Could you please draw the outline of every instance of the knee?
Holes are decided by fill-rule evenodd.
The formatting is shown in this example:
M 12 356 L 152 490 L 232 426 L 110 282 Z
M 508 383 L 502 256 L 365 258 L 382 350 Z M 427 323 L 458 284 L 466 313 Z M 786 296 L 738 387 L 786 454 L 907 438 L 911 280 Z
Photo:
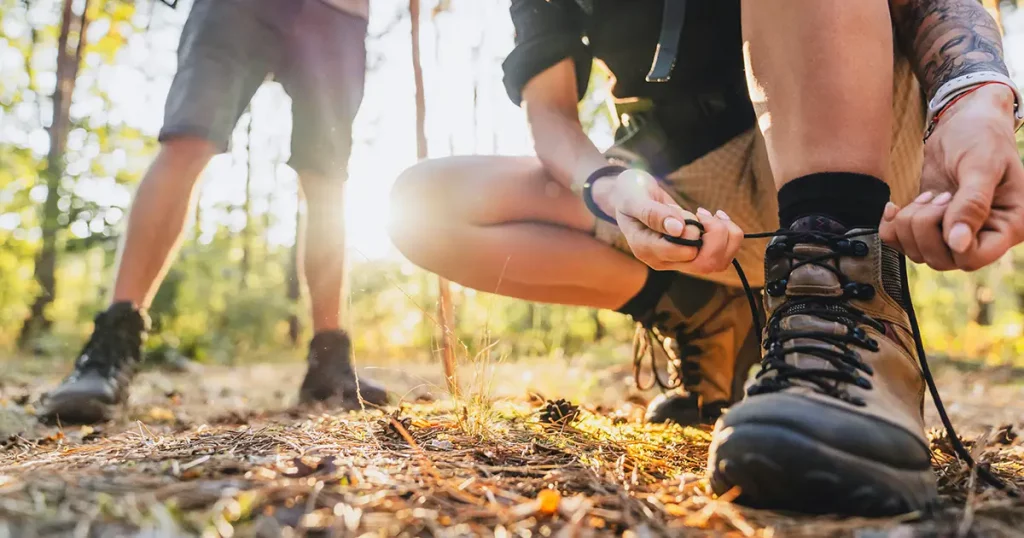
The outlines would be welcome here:
M 440 168 L 430 161 L 423 161 L 403 171 L 394 182 L 390 195 L 390 207 L 388 223 L 388 232 L 394 245 L 405 255 L 411 259 L 411 254 L 417 246 L 421 246 L 428 235 L 424 233 L 426 226 L 437 225 L 440 218 L 438 211 L 439 199 L 444 197 L 439 191 L 443 190 L 439 184 Z
M 422 161 L 401 172 L 391 186 L 387 226 L 387 232 L 396 248 L 409 258 L 409 249 L 416 244 L 417 228 L 416 222 L 421 219 L 423 211 L 422 207 L 427 191 L 426 186 L 431 175 L 426 161 Z
M 314 212 L 328 211 L 334 214 L 341 215 L 344 202 L 345 183 L 343 179 L 331 177 L 306 171 L 299 171 L 299 179 L 302 193 L 309 211 Z
M 145 184 L 150 185 L 159 184 L 161 189 L 170 189 L 190 191 L 198 180 L 203 170 L 217 152 L 217 148 L 211 141 L 202 138 L 189 136 L 187 137 L 176 137 L 162 142 L 157 156 L 143 180 Z

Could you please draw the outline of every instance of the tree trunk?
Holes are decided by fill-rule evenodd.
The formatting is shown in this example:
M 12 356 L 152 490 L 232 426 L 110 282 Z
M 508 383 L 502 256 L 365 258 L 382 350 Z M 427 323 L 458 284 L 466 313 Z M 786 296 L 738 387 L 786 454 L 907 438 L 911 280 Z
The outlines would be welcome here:
M 411 22 L 411 47 L 415 94 L 417 156 L 420 161 L 429 155 L 425 130 L 425 121 L 426 107 L 420 45 L 420 0 L 409 0 L 409 7 Z M 452 329 L 454 325 L 450 286 L 446 279 L 438 278 L 439 289 L 438 320 L 441 330 L 442 353 L 444 372 L 449 392 L 454 396 L 458 394 L 458 386 L 455 369 L 454 338 Z
M 592 312 L 592 319 L 594 323 L 594 340 L 598 341 L 602 340 L 605 336 L 607 332 L 603 324 L 600 319 L 599 315 L 600 311 L 595 308 Z
M 61 25 L 57 48 L 56 83 L 52 98 L 52 115 L 49 130 L 50 145 L 47 157 L 47 166 L 43 174 L 46 180 L 47 196 L 42 208 L 41 231 L 41 246 L 35 261 L 34 277 L 39 285 L 39 293 L 31 306 L 30 315 L 25 321 L 18 339 L 19 348 L 26 349 L 35 338 L 49 330 L 51 322 L 46 313 L 47 307 L 53 302 L 56 290 L 57 234 L 61 227 L 59 205 L 61 181 L 63 177 L 66 143 L 70 122 L 69 113 L 78 72 L 86 42 L 85 37 L 89 22 L 88 15 L 90 0 L 85 0 L 81 17 L 76 17 L 72 10 L 73 0 L 63 0 Z M 70 43 L 73 32 L 78 36 L 72 49 Z
M 242 246 L 242 258 L 240 264 L 240 271 L 241 275 L 240 282 L 241 288 L 245 289 L 248 283 L 252 262 L 252 248 L 254 232 L 255 219 L 252 214 L 252 198 L 253 164 L 254 163 L 252 138 L 253 134 L 253 112 L 250 105 L 249 110 L 249 122 L 247 128 L 246 167 L 247 173 L 245 187 L 245 196 L 243 204 L 243 211 L 245 215 L 245 226 L 241 234 Z
M 293 346 L 297 346 L 301 329 L 300 320 L 297 312 L 301 291 L 299 269 L 299 258 L 302 254 L 301 245 L 304 240 L 304 235 L 301 202 L 301 194 L 298 198 L 295 219 L 295 227 L 296 231 L 295 238 L 291 253 L 291 259 L 288 271 L 287 297 L 293 310 L 288 319 L 289 339 Z

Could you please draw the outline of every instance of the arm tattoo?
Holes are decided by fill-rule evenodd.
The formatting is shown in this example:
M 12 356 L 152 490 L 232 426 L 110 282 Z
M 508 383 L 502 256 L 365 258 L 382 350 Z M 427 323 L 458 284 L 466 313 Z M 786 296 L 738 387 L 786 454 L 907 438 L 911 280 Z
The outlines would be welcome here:
M 977 0 L 890 0 L 899 45 L 910 59 L 926 96 L 930 99 L 943 83 L 961 75 L 983 71 L 995 71 L 1008 76 L 1008 71 L 1003 60 L 1002 37 L 997 24 Z

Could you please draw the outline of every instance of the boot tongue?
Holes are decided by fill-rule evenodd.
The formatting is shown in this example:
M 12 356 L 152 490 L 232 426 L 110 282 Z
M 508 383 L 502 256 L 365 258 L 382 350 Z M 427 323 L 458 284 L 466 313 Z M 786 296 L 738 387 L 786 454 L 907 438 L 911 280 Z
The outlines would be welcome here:
M 773 280 L 786 279 L 786 296 L 791 297 L 801 296 L 838 297 L 843 295 L 842 285 L 837 274 L 822 265 L 836 267 L 836 261 L 832 259 L 824 259 L 818 262 L 804 264 L 791 270 L 789 269 L 804 260 L 827 256 L 833 252 L 829 246 L 812 243 L 802 243 L 796 238 L 784 239 L 797 242 L 792 248 L 793 257 L 784 256 L 769 262 L 768 271 L 769 278 Z M 847 232 L 846 228 L 836 221 L 824 216 L 815 215 L 802 218 L 794 222 L 789 231 L 815 234 L 841 235 Z
M 814 232 L 836 234 L 845 234 L 848 230 L 843 224 L 829 217 L 822 215 L 812 215 L 798 219 L 790 226 L 789 230 L 795 232 Z
M 835 252 L 827 245 L 811 242 L 807 238 L 791 237 L 776 238 L 790 244 L 790 252 L 768 261 L 768 279 L 775 281 L 785 279 L 785 296 L 767 296 L 770 315 L 780 308 L 787 309 L 780 321 L 779 329 L 788 332 L 809 332 L 840 335 L 847 331 L 844 325 L 806 311 L 823 308 L 832 309 L 825 303 L 819 304 L 802 300 L 810 297 L 832 298 L 843 297 L 843 289 L 839 276 L 827 267 L 835 268 L 837 263 L 834 257 L 827 257 Z M 790 226 L 789 231 L 813 235 L 841 236 L 848 231 L 843 225 L 830 218 L 816 215 L 799 219 Z M 786 362 L 799 368 L 830 370 L 836 368 L 828 361 L 810 353 L 789 353 L 786 358 Z M 837 347 L 814 338 L 796 338 L 786 342 L 783 348 L 790 349 L 797 346 L 819 347 L 841 353 Z M 801 263 L 815 258 L 819 260 L 812 263 Z M 809 382 L 808 387 L 815 388 Z M 794 305 L 793 300 L 800 301 Z

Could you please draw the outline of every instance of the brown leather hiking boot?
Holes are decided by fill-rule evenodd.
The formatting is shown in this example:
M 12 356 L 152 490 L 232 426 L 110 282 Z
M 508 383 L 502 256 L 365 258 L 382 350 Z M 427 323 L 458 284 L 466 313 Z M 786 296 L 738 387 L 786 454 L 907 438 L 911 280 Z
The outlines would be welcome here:
M 645 389 L 657 385 L 666 391 L 650 402 L 646 415 L 646 421 L 656 423 L 672 421 L 681 425 L 713 424 L 727 407 L 742 397 L 744 384 L 751 369 L 759 360 L 758 341 L 752 330 L 753 324 L 744 291 L 679 274 L 651 313 L 639 321 L 634 347 L 634 372 L 638 388 Z M 642 380 L 641 367 L 644 357 L 650 358 L 653 382 L 646 385 Z M 668 362 L 668 379 L 659 372 L 657 362 Z
M 766 252 L 766 306 L 768 319 L 764 334 L 762 368 L 746 399 L 729 410 L 716 425 L 708 466 L 713 489 L 720 494 L 739 486 L 738 502 L 756 507 L 807 512 L 881 516 L 924 509 L 937 495 L 922 415 L 925 387 L 906 310 L 899 254 L 883 245 L 874 230 L 848 231 L 829 219 L 813 217 L 800 220 L 773 240 Z

